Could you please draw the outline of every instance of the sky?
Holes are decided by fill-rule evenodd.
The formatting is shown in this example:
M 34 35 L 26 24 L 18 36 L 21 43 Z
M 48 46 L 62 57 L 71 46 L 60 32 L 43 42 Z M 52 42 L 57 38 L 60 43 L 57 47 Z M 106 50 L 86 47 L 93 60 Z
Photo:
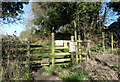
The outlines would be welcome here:
M 20 36 L 21 31 L 26 30 L 25 27 L 27 26 L 22 24 L 19 23 L 19 24 L 3 25 L 5 26 L 1 28 L 3 29 L 0 29 L 0 33 L 4 34 L 4 35 L 8 34 L 9 35 L 13 35 L 14 34 L 18 36 Z M 109 10 L 107 17 L 108 20 L 106 22 L 108 23 L 104 25 L 109 26 L 112 22 L 117 21 L 117 17 L 119 17 L 115 15 L 118 13 L 114 12 L 112 11 L 114 10 L 110 9 Z M 24 8 L 23 9 L 25 13 L 23 16 L 26 20 L 27 19 L 27 15 L 28 17 L 31 10 L 30 7 L 31 9 L 30 2 L 28 5 L 24 5 Z M 104 11 L 105 4 L 103 5 L 103 9 Z M 16 33 L 13 32 L 17 31 L 16 32 Z
M 25 26 L 26 28 L 26 26 L 20 23 L 16 24 L 15 23 L 13 24 L 9 24 L 11 25 L 5 24 L 0 31 L 0 33 L 5 34 L 3 35 L 9 34 L 7 35 L 11 35 L 15 34 L 16 36 L 20 36 L 21 31 L 26 30 Z M 30 3 L 27 5 L 24 4 L 23 11 L 24 9 L 25 14 L 21 15 L 26 19 L 28 15 L 28 14 L 30 11 Z M 17 31 L 16 32 L 16 33 L 13 32 Z

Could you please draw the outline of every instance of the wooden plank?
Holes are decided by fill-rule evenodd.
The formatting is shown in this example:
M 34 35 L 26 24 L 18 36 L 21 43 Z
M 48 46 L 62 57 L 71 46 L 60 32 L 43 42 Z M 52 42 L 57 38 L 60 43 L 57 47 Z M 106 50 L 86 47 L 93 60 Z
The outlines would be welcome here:
M 76 46 L 76 63 L 78 63 L 78 46 Z
M 113 33 L 111 33 L 111 42 L 112 54 L 113 52 Z
M 75 42 L 77 41 L 77 33 L 76 22 L 74 20 L 74 30 Z
M 81 47 L 78 47 L 78 49 L 82 49 L 86 47 L 83 46 L 79 46 Z
M 81 64 L 81 57 L 82 59 L 81 54 L 81 49 L 79 49 L 79 55 L 78 53 L 80 62 Z
M 41 60 L 37 61 L 30 61 L 30 63 L 41 63 Z
M 66 52 L 64 53 L 55 53 L 55 55 L 70 55 L 70 53 Z
M 71 59 L 69 58 L 65 58 L 67 59 L 55 59 L 55 62 L 62 62 L 67 61 L 71 61 Z
M 83 42 L 92 42 L 89 40 L 83 40 Z
M 102 32 L 102 40 L 103 38 L 102 42 L 103 48 L 105 51 L 104 39 L 104 32 Z
M 45 56 L 52 55 L 52 53 L 42 53 L 38 54 L 31 54 L 31 56 Z
M 21 50 L 26 51 L 28 49 L 22 48 L 11 48 L 6 50 L 14 50 L 12 51 L 16 50 L 14 51 L 18 50 Z
M 81 44 L 80 42 L 78 44 L 78 48 L 80 48 Z M 80 35 L 78 35 L 78 40 L 79 42 L 80 40 Z
M 41 60 L 37 61 L 30 61 L 30 63 L 41 63 Z M 21 64 L 27 64 L 27 61 L 22 61 Z
M 49 58 L 43 58 L 41 61 L 41 63 L 49 63 Z
M 60 41 L 66 42 L 67 42 L 67 43 L 71 41 L 69 40 L 63 40 Z M 55 40 L 55 41 L 59 41 L 61 40 Z
M 55 49 L 68 49 L 70 47 L 55 47 Z
M 83 55 L 87 55 L 87 53 L 85 52 L 81 52 L 83 53 L 79 52 L 79 54 Z
M 47 49 L 51 49 L 51 47 L 34 47 L 36 48 L 31 48 L 31 50 L 38 50 Z
M 42 53 L 38 54 L 31 54 L 31 56 L 48 56 L 53 54 L 51 53 Z M 70 53 L 66 52 L 64 53 L 53 53 L 56 55 L 70 55 Z
M 67 42 L 64 42 L 64 47 L 68 47 Z
M 55 59 L 55 54 L 54 53 L 55 49 L 54 44 L 54 33 L 52 33 L 52 66 L 54 69 Z
M 87 58 L 82 58 L 80 59 L 80 58 L 77 60 L 81 60 L 79 61 L 84 60 Z
M 49 63 L 47 64 L 41 64 L 41 66 L 45 66 L 49 65 Z
M 74 52 L 71 52 L 71 58 L 72 64 L 74 64 Z M 74 36 L 71 36 L 71 42 L 74 42 Z M 70 50 L 71 51 L 71 47 Z M 71 45 L 70 44 L 70 46 L 71 46 Z
M 78 43 L 79 41 L 79 43 L 84 41 L 80 40 L 77 40 Z
M 28 60 L 27 58 L 28 65 L 29 67 L 30 63 L 30 41 L 28 39 L 28 43 L 27 54 Z

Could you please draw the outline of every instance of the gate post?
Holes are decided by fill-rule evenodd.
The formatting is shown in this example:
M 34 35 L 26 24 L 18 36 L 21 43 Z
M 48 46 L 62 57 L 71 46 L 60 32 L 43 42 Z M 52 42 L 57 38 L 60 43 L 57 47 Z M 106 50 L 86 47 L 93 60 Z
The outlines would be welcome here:
M 81 44 L 79 41 L 78 46 L 78 51 L 79 49 L 78 54 L 80 52 L 79 56 L 79 60 L 81 64 Z M 80 35 L 78 35 L 78 40 L 80 41 Z
M 71 51 L 71 56 L 72 64 L 74 64 L 74 53 L 75 52 Z M 74 36 L 71 36 L 71 42 L 74 42 Z M 70 45 L 71 45 L 71 44 L 70 43 Z
M 54 33 L 52 33 L 52 67 L 54 67 L 55 60 L 54 55 Z

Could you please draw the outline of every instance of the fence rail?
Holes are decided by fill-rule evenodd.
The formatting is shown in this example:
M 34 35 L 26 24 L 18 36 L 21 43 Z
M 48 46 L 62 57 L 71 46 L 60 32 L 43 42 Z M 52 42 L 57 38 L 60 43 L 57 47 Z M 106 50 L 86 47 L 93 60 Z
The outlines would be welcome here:
M 73 60 L 72 58 L 73 58 L 72 55 L 75 55 L 71 52 L 64 52 L 56 53 L 55 50 L 59 50 L 68 49 L 70 50 L 70 45 L 69 47 L 71 40 L 54 40 L 54 33 L 52 33 L 52 47 L 44 47 L 41 45 L 30 45 L 30 43 L 29 42 L 21 43 L 21 41 L 12 41 L 8 40 L 10 41 L 5 40 L 4 43 L 5 47 L 7 51 L 16 51 L 16 49 L 20 51 L 27 51 L 27 55 L 23 55 L 26 56 L 28 56 L 28 58 L 35 57 L 37 58 L 41 56 L 44 60 L 44 57 L 49 57 L 50 61 L 49 63 L 52 63 L 53 67 L 56 62 L 60 62 L 69 61 L 76 60 L 77 63 L 79 61 L 77 60 L 82 60 L 81 54 L 82 55 L 87 55 L 88 52 L 90 52 L 90 42 L 92 41 L 88 40 L 80 40 L 80 35 L 78 35 L 78 40 L 76 40 L 77 44 L 75 43 L 74 43 L 76 46 L 77 47 L 75 51 L 76 53 L 76 58 L 75 56 Z M 49 53 L 43 53 L 37 54 L 39 53 L 35 54 L 37 53 L 30 53 L 35 50 L 50 50 L 53 52 Z M 104 50 L 105 48 L 105 34 L 106 33 L 102 32 L 102 44 Z M 55 56 L 61 56 L 59 55 L 66 56 L 68 55 L 72 57 L 71 58 L 68 58 L 56 59 Z M 86 51 L 84 52 L 81 51 L 82 48 L 86 48 L 80 44 L 84 42 L 88 43 L 87 44 Z M 112 52 L 114 48 L 113 47 L 114 43 L 113 38 L 114 40 L 113 35 L 113 33 L 111 33 L 111 42 Z M 58 41 L 62 41 L 64 45 L 62 46 L 57 46 L 54 44 Z M 34 61 L 33 59 L 32 61 L 29 59 L 31 63 L 33 61 L 33 63 L 39 63 L 43 64 L 40 62 L 42 60 Z M 9 57 L 8 55 L 7 57 Z
M 87 52 L 83 52 L 79 51 L 81 48 L 85 48 L 86 47 L 80 46 L 80 43 L 85 42 L 87 42 L 88 44 L 89 40 L 84 40 L 84 41 L 79 39 L 78 41 L 77 39 L 77 43 L 79 44 L 75 44 L 77 48 L 78 53 L 77 51 L 76 56 L 77 54 L 76 58 L 75 56 L 76 55 L 71 52 L 62 52 L 56 53 L 55 50 L 62 50 L 67 49 L 67 51 L 70 50 L 70 44 L 71 40 L 54 40 L 54 33 L 52 33 L 52 47 L 44 47 L 41 45 L 30 45 L 30 42 L 23 43 L 20 41 L 9 41 L 11 40 L 7 41 L 5 39 L 4 43 L 6 47 L 6 50 L 11 51 L 27 51 L 27 53 L 23 55 L 25 56 L 23 57 L 27 57 L 27 60 L 20 63 L 25 64 L 25 62 L 34 64 L 35 63 L 40 63 L 42 65 L 48 65 L 52 64 L 53 68 L 54 66 L 54 64 L 60 64 L 61 62 L 65 63 L 66 61 L 70 61 L 69 62 L 73 60 L 70 56 L 71 56 L 74 55 L 74 60 L 78 60 L 76 61 L 80 60 L 80 61 L 84 59 L 83 57 L 82 59 L 82 55 L 87 55 Z M 50 50 L 53 52 L 49 53 L 30 53 L 35 50 Z M 62 41 L 63 43 L 63 45 L 61 46 L 57 46 L 54 44 L 58 41 Z M 58 59 L 59 58 L 55 58 L 58 56 L 62 56 L 62 57 Z M 66 58 L 65 56 L 69 56 L 69 57 Z M 8 56 L 5 57 L 8 58 Z M 41 57 L 41 59 L 38 58 Z M 47 61 L 47 63 L 44 62 Z M 33 60 L 36 59 L 38 60 Z

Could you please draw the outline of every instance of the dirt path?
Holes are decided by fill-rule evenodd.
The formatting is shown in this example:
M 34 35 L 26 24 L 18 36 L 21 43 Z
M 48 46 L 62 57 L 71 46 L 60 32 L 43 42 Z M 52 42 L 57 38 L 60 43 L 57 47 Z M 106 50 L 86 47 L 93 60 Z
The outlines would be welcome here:
M 40 75 L 42 74 L 40 74 L 42 70 L 41 71 L 41 67 L 37 72 L 32 72 L 32 77 L 33 75 L 34 80 L 49 80 L 53 81 L 58 80 L 63 80 L 61 78 L 57 76 L 52 74 L 53 73 L 47 73 Z

